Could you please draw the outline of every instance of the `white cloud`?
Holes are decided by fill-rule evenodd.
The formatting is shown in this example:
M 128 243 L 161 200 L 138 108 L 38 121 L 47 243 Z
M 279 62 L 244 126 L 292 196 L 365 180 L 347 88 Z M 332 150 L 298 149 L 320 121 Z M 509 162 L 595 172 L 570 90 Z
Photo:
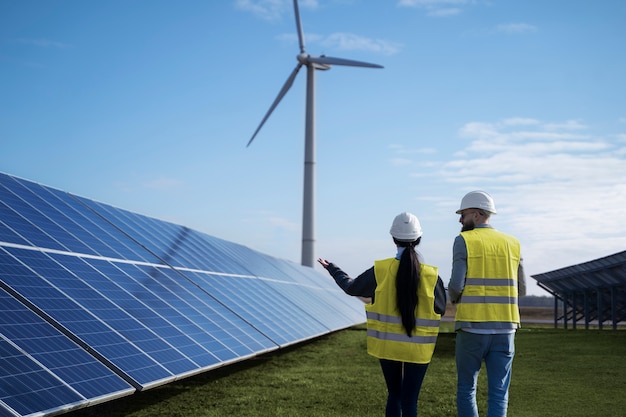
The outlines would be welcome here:
M 494 196 L 498 212 L 492 221 L 494 227 L 517 237 L 521 242 L 530 294 L 545 295 L 531 276 L 616 253 L 626 248 L 626 222 L 622 221 L 626 197 L 626 147 L 616 135 L 600 135 L 582 120 L 547 121 L 529 117 L 512 117 L 495 121 L 474 121 L 459 128 L 457 141 L 447 141 L 455 155 L 440 149 L 424 158 L 420 157 L 428 148 L 411 147 L 397 143 L 389 145 L 387 150 L 391 157 L 386 159 L 396 175 L 404 171 L 413 183 L 403 191 L 414 196 L 415 203 L 408 206 L 417 211 L 427 234 L 427 240 L 421 250 L 431 264 L 438 266 L 445 283 L 449 279 L 452 238 L 459 230 L 454 213 L 463 194 L 474 189 L 484 189 Z M 371 259 L 390 248 L 385 238 L 363 245 L 361 240 L 345 237 L 337 243 L 322 239 L 323 251 L 354 274 L 370 266 L 362 259 Z M 352 255 L 356 248 L 360 249 L 358 258 Z M 384 223 L 379 229 L 386 231 Z
M 530 118 L 514 117 L 516 118 L 511 118 L 505 119 L 500 123 L 503 125 L 508 126 L 529 125 L 536 125 L 540 123 L 538 120 Z
M 499 213 L 493 220 L 497 227 L 517 236 L 522 242 L 529 273 L 540 273 L 570 265 L 573 258 L 582 262 L 621 251 L 626 247 L 626 224 L 623 220 L 623 213 L 626 202 L 626 154 L 617 136 L 601 137 L 588 132 L 590 128 L 580 121 L 544 122 L 534 119 L 512 118 L 492 123 L 478 122 L 468 123 L 459 130 L 459 136 L 470 142 L 453 159 L 442 163 L 434 175 L 466 191 L 473 188 L 487 189 L 494 197 Z
M 419 148 L 407 148 L 402 145 L 393 144 L 388 147 L 397 155 L 388 160 L 392 166 L 397 167 L 416 165 L 421 167 L 434 166 L 434 163 L 424 160 L 424 155 L 437 154 L 437 149 L 425 147 Z M 421 174 L 411 174 L 412 178 Z M 415 158 L 413 158 L 414 155 L 419 155 Z
M 278 20 L 286 10 L 286 5 L 284 1 L 278 0 L 263 0 L 259 1 L 245 0 L 237 0 L 235 4 L 238 9 L 252 13 L 258 17 L 268 20 Z
M 585 129 L 588 127 L 576 120 L 569 120 L 562 123 L 548 123 L 544 125 L 547 130 L 580 130 Z
M 403 156 L 405 155 L 424 154 L 434 154 L 438 151 L 434 148 L 429 147 L 411 148 L 407 148 L 402 145 L 397 144 L 393 144 L 388 146 L 395 154 Z
M 440 9 L 436 9 L 432 10 L 427 13 L 428 16 L 437 17 L 444 17 L 457 15 L 461 13 L 463 11 L 459 8 L 442 8 Z
M 428 7 L 439 6 L 454 5 L 467 4 L 469 0 L 399 0 L 397 4 L 400 7 Z
M 523 152 L 542 151 L 549 150 L 535 146 L 537 142 L 549 145 L 551 150 L 567 148 L 571 150 L 603 149 L 602 141 L 593 140 L 591 135 L 579 133 L 572 133 L 573 130 L 583 131 L 588 127 L 577 121 L 569 121 L 557 123 L 543 123 L 535 119 L 523 118 L 509 118 L 495 123 L 475 122 L 468 123 L 459 130 L 460 137 L 471 141 L 471 144 L 462 152 L 472 151 L 481 152 L 501 149 L 512 150 L 514 146 L 523 147 Z
M 391 166 L 403 166 L 410 165 L 414 162 L 412 160 L 405 158 L 394 158 L 390 159 Z
M 496 26 L 496 31 L 509 34 L 519 34 L 536 32 L 538 29 L 533 25 L 525 23 L 510 23 L 506 24 L 501 24 Z
M 348 33 L 334 33 L 320 40 L 319 43 L 323 46 L 340 50 L 352 50 L 367 51 L 379 53 L 386 55 L 392 55 L 398 52 L 401 47 L 399 43 L 394 43 L 378 39 L 372 39 Z M 309 35 L 306 40 L 310 40 Z
M 319 7 L 319 2 L 316 0 L 300 0 L 298 3 L 300 7 L 304 7 L 312 9 L 315 9 Z M 292 3 L 290 2 L 289 2 L 290 4 Z
M 345 51 L 364 51 L 373 52 L 385 55 L 391 55 L 395 54 L 402 48 L 401 44 L 380 39 L 373 39 L 350 33 L 337 32 L 326 36 L 314 33 L 305 33 L 305 44 L 316 43 L 324 47 Z M 293 2 L 285 0 L 237 0 L 235 4 L 238 9 L 252 13 L 260 18 L 267 20 L 278 20 L 285 14 L 293 13 Z M 277 39 L 286 42 L 294 43 L 298 42 L 297 32 L 279 35 Z M 300 8 L 304 8 L 315 9 L 319 7 L 317 0 L 302 0 L 298 3 Z
M 236 0 L 235 6 L 241 10 L 252 13 L 258 17 L 267 20 L 276 20 L 281 18 L 285 14 L 293 14 L 293 3 L 288 0 Z M 300 8 L 316 9 L 319 5 L 317 0 L 302 0 L 298 3 Z
M 408 7 L 422 9 L 426 10 L 428 16 L 435 17 L 445 17 L 459 15 L 463 10 L 457 6 L 462 6 L 468 4 L 469 0 L 399 0 L 397 4 L 398 7 Z

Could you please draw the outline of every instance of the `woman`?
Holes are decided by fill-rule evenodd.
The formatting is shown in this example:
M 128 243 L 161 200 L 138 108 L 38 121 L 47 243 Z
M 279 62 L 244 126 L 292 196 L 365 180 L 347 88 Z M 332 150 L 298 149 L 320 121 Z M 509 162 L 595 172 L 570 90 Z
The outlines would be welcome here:
M 353 279 L 333 263 L 321 258 L 317 261 L 328 271 L 343 291 L 350 295 L 371 298 L 371 303 L 366 304 L 367 326 L 367 352 L 379 359 L 388 390 L 386 417 L 402 416 L 406 417 L 417 416 L 417 402 L 422 383 L 433 353 L 439 329 L 440 316 L 445 313 L 446 299 L 445 289 L 435 267 L 422 263 L 415 249 L 421 239 L 422 231 L 418 218 L 412 214 L 405 211 L 394 218 L 390 231 L 397 249 L 396 257 L 373 262 L 374 266 Z

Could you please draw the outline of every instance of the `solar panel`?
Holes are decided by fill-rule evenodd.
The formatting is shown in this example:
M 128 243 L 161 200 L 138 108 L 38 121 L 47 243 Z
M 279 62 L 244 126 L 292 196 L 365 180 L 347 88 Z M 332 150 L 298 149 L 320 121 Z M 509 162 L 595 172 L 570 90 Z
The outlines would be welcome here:
M 135 391 L 129 384 L 100 362 L 3 289 L 0 289 L 0 329 L 0 385 L 2 389 L 0 403 L 8 410 L 12 410 L 13 415 L 28 415 L 34 412 L 48 412 L 82 406 L 106 399 L 113 399 Z
M 0 173 L 0 359 L 0 417 L 56 414 L 146 389 L 313 338 L 364 322 L 362 302 L 344 294 L 327 275 L 182 226 L 134 213 L 5 174 Z

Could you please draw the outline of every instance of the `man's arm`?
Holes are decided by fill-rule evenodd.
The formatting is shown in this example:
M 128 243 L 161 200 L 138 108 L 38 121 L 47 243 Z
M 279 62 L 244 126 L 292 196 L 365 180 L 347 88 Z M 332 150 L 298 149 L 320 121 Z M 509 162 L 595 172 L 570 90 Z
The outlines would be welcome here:
M 461 296 L 464 288 L 467 269 L 467 250 L 465 241 L 461 235 L 460 235 L 455 238 L 453 246 L 453 260 L 451 278 L 448 287 L 448 293 L 452 303 L 457 303 Z

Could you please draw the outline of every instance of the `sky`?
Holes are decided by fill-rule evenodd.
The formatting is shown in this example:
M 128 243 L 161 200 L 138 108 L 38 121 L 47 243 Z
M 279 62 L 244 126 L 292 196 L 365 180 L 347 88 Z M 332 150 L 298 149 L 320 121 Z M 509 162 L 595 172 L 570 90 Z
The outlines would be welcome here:
M 531 276 L 617 253 L 626 249 L 626 24 L 626 2 L 619 0 L 588 1 L 576 0 L 301 0 L 299 6 L 307 53 L 382 64 L 382 69 L 334 66 L 328 71 L 316 71 L 315 256 L 333 261 L 353 277 L 396 252 L 388 230 L 395 215 L 408 210 L 419 217 L 424 233 L 419 249 L 428 264 L 437 266 L 446 286 L 449 281 L 453 240 L 461 230 L 456 213 L 464 193 L 479 189 L 492 194 L 497 210 L 491 225 L 520 239 L 530 295 L 548 295 Z M 293 5 L 291 0 L 151 1 L 7 0 L 0 2 L 0 171 L 131 211 L 183 225 L 246 246 L 272 256 L 301 263 L 306 69 L 301 69 L 293 85 L 249 147 L 247 143 L 294 67 L 299 51 Z

